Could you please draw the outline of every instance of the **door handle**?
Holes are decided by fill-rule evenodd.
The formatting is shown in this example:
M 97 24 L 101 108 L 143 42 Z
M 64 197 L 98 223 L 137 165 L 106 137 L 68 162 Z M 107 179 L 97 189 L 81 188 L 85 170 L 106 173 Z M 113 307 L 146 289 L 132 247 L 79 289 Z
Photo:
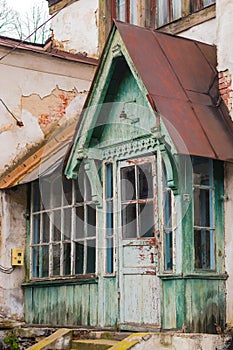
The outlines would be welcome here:
M 153 265 L 154 261 L 155 263 L 154 258 L 154 254 L 152 253 L 150 253 L 150 261 Z

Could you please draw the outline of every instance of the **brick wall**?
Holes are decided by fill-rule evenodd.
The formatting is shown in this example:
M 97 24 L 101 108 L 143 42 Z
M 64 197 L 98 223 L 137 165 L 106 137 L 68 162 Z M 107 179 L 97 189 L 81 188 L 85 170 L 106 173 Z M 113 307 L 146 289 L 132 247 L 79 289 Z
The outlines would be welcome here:
M 232 83 L 232 79 L 231 74 L 229 70 L 227 70 L 219 72 L 219 86 L 220 94 L 228 108 L 230 113 L 232 110 L 232 100 L 233 96 Z

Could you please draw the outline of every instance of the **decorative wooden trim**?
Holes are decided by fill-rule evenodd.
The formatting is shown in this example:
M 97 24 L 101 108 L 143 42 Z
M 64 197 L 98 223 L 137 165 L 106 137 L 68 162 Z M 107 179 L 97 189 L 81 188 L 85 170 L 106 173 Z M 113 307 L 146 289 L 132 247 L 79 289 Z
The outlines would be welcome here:
M 141 155 L 142 151 L 147 152 L 154 152 L 158 144 L 158 142 L 155 138 L 147 137 L 149 138 L 144 138 L 123 143 L 114 147 L 110 147 L 103 150 L 103 160 L 119 158 L 124 157 L 122 158 L 132 156 L 133 153 L 136 157 L 136 155 Z
M 163 32 L 173 34 L 177 34 L 189 29 L 197 25 L 205 22 L 216 17 L 216 5 L 214 4 L 201 10 L 181 18 L 169 24 L 156 28 Z M 185 8 L 181 10 L 185 12 L 188 10 Z

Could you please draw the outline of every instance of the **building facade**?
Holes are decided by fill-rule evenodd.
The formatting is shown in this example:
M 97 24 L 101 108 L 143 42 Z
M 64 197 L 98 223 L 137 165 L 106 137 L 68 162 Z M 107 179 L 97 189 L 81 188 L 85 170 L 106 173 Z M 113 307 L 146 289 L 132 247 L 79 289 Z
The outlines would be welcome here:
M 7 307 L 8 301 L 3 287 L 2 314 L 10 318 L 25 320 L 28 324 L 76 325 L 134 329 L 183 329 L 188 331 L 216 333 L 216 326 L 224 327 L 233 323 L 231 214 L 232 210 L 232 124 L 226 109 L 232 116 L 232 56 L 230 47 L 232 3 L 228 0 L 178 1 L 124 0 L 48 0 L 51 15 L 56 14 L 51 23 L 53 48 L 60 53 L 81 57 L 80 76 L 84 74 L 83 67 L 90 67 L 91 74 L 80 79 L 90 82 L 95 64 L 91 59 L 102 56 L 100 65 L 76 130 L 77 137 L 64 175 L 65 162 L 49 151 L 38 181 L 31 168 L 26 165 L 27 172 L 15 166 L 16 154 L 11 157 L 13 165 L 2 172 L 2 187 L 10 187 L 23 182 L 32 182 L 26 207 L 26 194 L 21 184 L 15 191 L 10 190 L 10 199 L 2 204 L 2 245 L 8 250 L 1 263 L 4 267 L 10 265 L 10 248 L 15 246 L 15 238 L 26 254 L 26 272 L 19 266 L 13 273 L 12 284 L 17 280 L 17 289 L 10 289 L 18 309 L 17 313 Z M 72 98 L 58 89 L 65 84 L 61 73 L 61 82 L 55 85 L 52 95 L 66 95 L 51 115 L 50 100 L 35 109 L 45 126 L 54 115 L 55 123 L 61 114 L 59 109 Z M 157 50 L 151 51 L 156 67 L 151 60 L 146 61 L 147 54 L 156 43 L 147 35 L 150 30 L 124 29 L 120 23 L 111 32 L 112 22 L 115 18 L 126 23 L 159 30 L 164 33 L 157 41 Z M 11 200 L 18 193 L 23 200 L 17 213 L 6 214 L 6 205 L 12 210 Z M 26 137 L 23 144 L 21 139 L 17 148 L 25 161 L 38 154 L 25 152 Z M 40 143 L 44 139 L 42 126 L 34 120 L 38 133 L 31 143 Z M 68 73 L 69 91 L 77 97 L 73 82 L 76 72 Z M 200 124 L 196 129 L 189 113 L 190 103 Z M 84 99 L 70 105 L 71 110 L 80 113 Z M 189 102 L 173 106 L 172 99 L 183 100 L 184 93 Z M 23 109 L 18 111 L 19 121 L 25 123 Z M 48 93 L 43 81 L 40 86 L 45 97 Z M 12 222 L 11 235 L 6 234 L 8 222 Z M 27 85 L 27 94 L 33 95 L 34 90 Z M 18 240 L 15 235 L 16 227 L 20 227 Z M 161 99 L 154 99 L 156 88 Z M 85 97 L 90 84 L 85 82 Z M 157 77 L 157 84 L 153 85 L 153 75 Z M 180 41 L 165 33 L 179 36 Z M 10 158 L 6 153 L 4 166 Z M 27 217 L 21 217 L 27 207 Z M 169 52 L 168 42 L 175 54 Z M 193 60 L 189 56 L 193 46 Z M 160 121 L 160 113 L 167 122 Z M 15 147 L 9 144 L 9 153 Z M 163 96 L 169 99 L 163 104 Z M 19 290 L 22 296 L 16 299 Z M 163 65 L 164 59 L 169 65 Z

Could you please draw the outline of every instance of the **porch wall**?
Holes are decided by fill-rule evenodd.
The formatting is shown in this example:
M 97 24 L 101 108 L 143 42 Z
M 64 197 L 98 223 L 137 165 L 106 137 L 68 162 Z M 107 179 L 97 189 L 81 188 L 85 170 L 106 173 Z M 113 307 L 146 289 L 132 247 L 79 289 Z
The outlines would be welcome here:
M 57 326 L 90 326 L 95 327 L 99 326 L 112 327 L 116 326 L 116 307 L 113 296 L 115 292 L 115 281 L 109 278 L 103 281 L 103 290 L 100 286 L 101 282 L 97 279 L 83 281 L 73 280 L 66 280 L 29 283 L 24 285 L 25 303 L 25 322 L 31 324 Z
M 224 280 L 200 279 L 179 279 L 163 281 L 163 300 L 162 304 L 163 320 L 162 329 L 179 329 L 185 332 L 189 332 L 216 333 L 216 326 L 219 325 L 224 329 L 225 321 L 225 301 L 224 296 L 225 282 Z

